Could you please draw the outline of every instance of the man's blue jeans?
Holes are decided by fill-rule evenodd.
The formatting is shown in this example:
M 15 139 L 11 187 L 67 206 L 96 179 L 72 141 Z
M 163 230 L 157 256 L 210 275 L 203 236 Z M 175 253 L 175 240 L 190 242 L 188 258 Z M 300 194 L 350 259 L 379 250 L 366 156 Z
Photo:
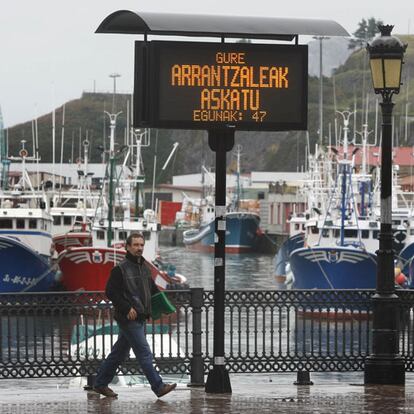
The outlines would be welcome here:
M 131 347 L 146 377 L 149 382 L 154 393 L 157 394 L 164 385 L 161 377 L 153 365 L 153 355 L 147 342 L 144 330 L 144 322 L 132 321 L 119 324 L 120 332 L 118 338 L 110 353 L 102 363 L 98 370 L 95 385 L 96 387 L 107 386 L 112 380 L 116 373 L 118 366 L 128 357 Z

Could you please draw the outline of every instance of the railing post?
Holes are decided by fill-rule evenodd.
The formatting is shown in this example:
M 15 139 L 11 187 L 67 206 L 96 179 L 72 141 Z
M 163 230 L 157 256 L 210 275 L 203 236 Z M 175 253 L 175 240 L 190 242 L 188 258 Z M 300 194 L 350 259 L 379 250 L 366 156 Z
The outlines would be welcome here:
M 191 371 L 191 378 L 188 386 L 204 386 L 204 365 L 202 353 L 202 329 L 201 318 L 204 288 L 191 288 L 192 325 L 192 346 Z
M 87 391 L 91 390 L 93 389 L 96 377 L 96 374 L 88 374 L 87 377 L 87 383 L 84 387 L 84 390 Z

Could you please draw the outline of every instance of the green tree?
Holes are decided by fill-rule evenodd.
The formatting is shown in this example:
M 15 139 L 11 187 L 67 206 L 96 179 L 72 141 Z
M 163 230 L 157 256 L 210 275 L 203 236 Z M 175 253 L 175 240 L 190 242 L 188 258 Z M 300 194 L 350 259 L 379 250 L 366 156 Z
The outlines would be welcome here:
M 375 37 L 375 36 L 379 31 L 377 26 L 383 24 L 382 20 L 376 20 L 373 16 L 367 20 L 363 18 L 359 23 L 358 28 L 353 34 L 354 38 L 350 40 L 349 45 L 349 49 L 354 49 L 364 47 L 368 41 Z

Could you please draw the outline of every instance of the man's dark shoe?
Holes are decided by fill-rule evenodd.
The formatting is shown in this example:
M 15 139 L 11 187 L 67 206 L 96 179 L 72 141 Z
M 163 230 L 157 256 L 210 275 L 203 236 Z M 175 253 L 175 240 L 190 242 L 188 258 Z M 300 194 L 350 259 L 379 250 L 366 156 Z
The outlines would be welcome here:
M 167 394 L 176 388 L 177 384 L 175 383 L 171 384 L 165 384 L 157 394 L 156 394 L 158 398 L 159 398 Z
M 114 397 L 114 398 L 118 396 L 118 394 L 116 393 L 111 389 L 107 386 L 102 386 L 98 387 L 93 387 L 93 390 L 98 393 L 106 397 Z

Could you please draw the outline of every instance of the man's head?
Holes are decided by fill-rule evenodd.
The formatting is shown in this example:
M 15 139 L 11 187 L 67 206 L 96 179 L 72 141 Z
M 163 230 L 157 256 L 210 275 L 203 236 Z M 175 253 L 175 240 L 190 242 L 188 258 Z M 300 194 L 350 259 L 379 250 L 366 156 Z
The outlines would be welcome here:
M 126 250 L 131 254 L 134 256 L 141 257 L 144 249 L 145 241 L 144 236 L 140 233 L 132 233 L 127 237 L 126 242 Z

